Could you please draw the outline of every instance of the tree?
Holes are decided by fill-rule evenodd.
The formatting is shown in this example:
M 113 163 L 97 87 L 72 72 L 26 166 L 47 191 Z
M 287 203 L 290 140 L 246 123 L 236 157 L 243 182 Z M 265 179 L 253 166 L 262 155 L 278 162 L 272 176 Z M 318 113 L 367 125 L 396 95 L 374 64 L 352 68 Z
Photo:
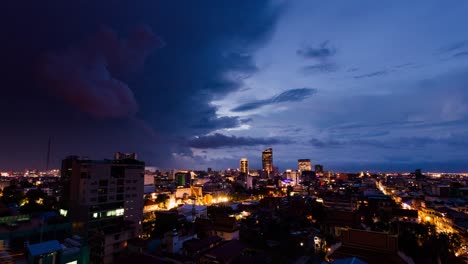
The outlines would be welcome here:
M 44 205 L 44 201 L 48 200 L 47 198 L 47 194 L 40 189 L 31 189 L 33 190 L 29 190 L 26 194 L 26 198 L 27 202 L 22 206 L 21 205 L 20 211 L 23 213 L 35 213 L 47 210 L 49 209 Z
M 30 203 L 33 202 L 37 202 L 42 199 L 43 201 L 47 196 L 47 194 L 43 191 L 40 189 L 31 189 L 33 190 L 29 190 L 26 194 L 26 197 Z M 41 203 L 43 202 L 38 202 Z
M 3 189 L 3 195 L 1 198 L 1 200 L 4 204 L 9 205 L 21 205 L 24 201 L 26 197 L 25 196 L 22 191 L 17 188 L 16 186 L 12 185 L 8 186 Z
M 291 194 L 293 191 L 293 187 L 290 185 L 288 185 L 287 188 L 287 196 L 289 200 L 291 196 Z
M 155 201 L 159 206 L 159 204 L 164 203 L 165 205 L 166 201 L 170 198 L 167 194 L 158 194 L 157 199 L 156 197 Z

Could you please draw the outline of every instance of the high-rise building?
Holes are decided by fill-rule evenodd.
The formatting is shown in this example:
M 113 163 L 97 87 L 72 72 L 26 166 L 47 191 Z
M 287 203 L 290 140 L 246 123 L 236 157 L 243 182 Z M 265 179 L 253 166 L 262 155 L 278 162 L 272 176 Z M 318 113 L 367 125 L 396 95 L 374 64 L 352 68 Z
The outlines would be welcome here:
M 315 166 L 315 172 L 318 173 L 323 173 L 323 165 L 317 164 Z
M 424 179 L 424 175 L 422 174 L 422 170 L 420 169 L 416 169 L 415 172 L 415 176 L 416 180 L 419 180 Z
M 242 158 L 240 161 L 240 172 L 243 173 L 247 174 L 249 172 L 248 159 L 246 158 Z
M 142 233 L 141 223 L 143 215 L 144 177 L 145 162 L 134 159 L 96 160 L 82 159 L 72 156 L 62 161 L 62 181 L 68 191 L 63 193 L 63 200 L 68 202 L 62 210 L 73 222 L 74 231 L 80 233 L 88 239 L 91 250 L 90 259 L 91 263 L 114 263 L 114 257 L 124 250 L 127 240 L 138 236 Z
M 273 152 L 272 148 L 269 148 L 262 152 L 262 168 L 269 176 L 273 170 Z
M 298 162 L 298 170 L 301 171 L 311 171 L 312 169 L 311 163 L 310 159 L 299 159 Z

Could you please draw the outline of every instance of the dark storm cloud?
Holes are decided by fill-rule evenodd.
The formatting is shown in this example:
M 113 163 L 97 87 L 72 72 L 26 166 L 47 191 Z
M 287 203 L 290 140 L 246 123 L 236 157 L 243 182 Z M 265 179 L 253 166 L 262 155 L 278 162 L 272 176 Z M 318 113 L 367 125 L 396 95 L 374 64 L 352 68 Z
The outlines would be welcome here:
M 186 2 L 145 0 L 139 1 L 81 1 L 67 2 L 51 1 L 33 1 L 27 9 L 18 1 L 7 2 L 0 10 L 0 28 L 9 39 L 0 43 L 1 71 L 5 73 L 4 86 L 11 87 L 0 99 L 0 112 L 3 120 L 11 120 L 9 133 L 13 136 L 1 138 L 0 143 L 4 149 L 25 153 L 21 160 L 2 160 L 3 164 L 14 167 L 23 160 L 32 160 L 44 151 L 42 147 L 30 148 L 34 144 L 14 145 L 8 142 L 23 142 L 22 133 L 29 127 L 42 127 L 40 133 L 29 135 L 31 142 L 41 141 L 49 135 L 64 135 L 75 140 L 63 140 L 60 150 L 53 152 L 55 161 L 71 153 L 93 154 L 102 159 L 101 153 L 112 153 L 118 149 L 144 153 L 139 156 L 150 164 L 156 162 L 165 166 L 177 166 L 173 153 L 190 156 L 190 149 L 179 144 L 196 135 L 202 135 L 218 129 L 235 127 L 243 123 L 239 117 L 219 117 L 212 101 L 244 87 L 243 81 L 258 71 L 251 55 L 269 39 L 283 7 L 266 0 L 254 1 L 190 1 Z M 151 32 L 164 39 L 165 47 L 156 51 L 148 39 L 155 37 Z M 38 60 L 42 63 L 40 83 L 36 77 Z M 34 164 L 26 165 L 41 167 L 42 163 L 34 159 Z M 107 117 L 120 117 L 95 120 L 92 116 Z M 99 30 L 101 25 L 106 25 L 113 30 Z M 135 31 L 130 30 L 140 24 L 147 25 Z M 114 144 L 104 144 L 102 138 Z M 128 122 L 128 118 L 142 122 Z M 92 128 L 93 133 L 82 134 Z
M 116 33 L 108 28 L 102 27 L 89 39 L 78 46 L 71 47 L 59 52 L 50 52 L 45 54 L 39 64 L 39 78 L 45 82 L 45 86 L 55 95 L 62 98 L 67 103 L 75 106 L 82 111 L 98 117 L 124 117 L 134 115 L 138 108 L 133 92 L 126 83 L 118 79 L 119 75 L 130 73 L 142 68 L 145 60 L 155 48 L 161 46 L 161 42 L 146 25 L 132 31 L 128 39 L 119 39 Z
M 317 90 L 313 88 L 300 88 L 288 90 L 272 97 L 267 99 L 254 101 L 249 102 L 241 105 L 231 110 L 231 111 L 236 112 L 241 112 L 248 111 L 260 108 L 269 105 L 277 104 L 287 102 L 298 102 L 303 100 L 309 97 L 317 92 Z
M 305 74 L 327 73 L 335 72 L 339 69 L 338 68 L 337 64 L 333 63 L 323 62 L 325 63 L 322 63 L 306 66 L 301 69 L 301 71 Z
M 356 79 L 368 78 L 380 76 L 385 75 L 389 72 L 386 70 L 380 70 L 382 71 L 377 71 L 365 74 L 353 76 Z
M 188 143 L 189 146 L 194 148 L 205 149 L 215 148 L 230 147 L 249 146 L 262 145 L 285 144 L 292 142 L 286 139 L 270 138 L 261 138 L 245 137 L 227 136 L 219 133 L 215 133 L 217 134 L 198 137 L 191 140 Z
M 316 47 L 305 47 L 301 48 L 296 51 L 296 54 L 302 57 L 310 59 L 326 59 L 335 55 L 336 54 L 336 50 L 334 47 L 330 47 L 329 42 L 330 41 L 324 41 Z

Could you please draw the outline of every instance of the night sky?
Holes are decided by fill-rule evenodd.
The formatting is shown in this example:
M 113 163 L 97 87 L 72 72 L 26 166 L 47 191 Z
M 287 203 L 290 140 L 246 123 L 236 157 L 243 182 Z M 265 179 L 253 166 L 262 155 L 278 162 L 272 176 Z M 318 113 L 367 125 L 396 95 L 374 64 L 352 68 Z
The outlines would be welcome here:
M 163 169 L 178 168 L 205 169 L 209 167 L 216 169 L 237 168 L 241 157 L 249 158 L 251 168 L 261 168 L 261 150 L 272 146 L 274 153 L 274 165 L 281 169 L 297 169 L 297 159 L 308 158 L 334 171 L 414 171 L 417 167 L 427 171 L 468 171 L 468 1 L 312 1 L 308 0 L 286 1 L 237 0 L 233 1 L 132 0 L 58 1 L 3 1 L 0 5 L 0 65 L 1 83 L 0 106 L 0 170 L 21 170 L 25 168 L 45 169 L 48 138 L 52 140 L 51 167 L 58 167 L 65 156 L 75 154 L 97 159 L 110 158 L 115 151 L 135 152 L 148 164 Z

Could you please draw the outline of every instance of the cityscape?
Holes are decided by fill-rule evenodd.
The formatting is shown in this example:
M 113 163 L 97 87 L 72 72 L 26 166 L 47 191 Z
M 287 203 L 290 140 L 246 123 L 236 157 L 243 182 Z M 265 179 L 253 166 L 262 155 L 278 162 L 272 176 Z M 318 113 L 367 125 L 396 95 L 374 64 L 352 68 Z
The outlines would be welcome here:
M 468 218 L 466 203 L 468 196 L 467 175 L 454 173 L 424 173 L 420 168 L 410 173 L 375 173 L 364 171 L 357 173 L 342 173 L 329 171 L 326 166 L 312 163 L 311 159 L 298 159 L 296 168 L 281 171 L 275 166 L 274 149 L 268 148 L 258 154 L 263 167 L 259 169 L 250 168 L 248 158 L 239 159 L 238 168 L 216 171 L 209 168 L 200 171 L 186 170 L 159 171 L 145 165 L 135 153 L 116 152 L 112 159 L 92 160 L 87 157 L 69 156 L 64 158 L 60 168 L 43 171 L 29 169 L 22 172 L 1 172 L 1 215 L 2 263 L 127 263 L 132 260 L 141 263 L 434 263 L 465 263 L 468 258 L 467 240 Z
M 146 263 L 185 264 L 468 264 L 468 30 L 468 1 L 416 0 L 412 1 L 222 0 L 177 1 L 173 0 L 129 0 L 69 1 L 42 0 L 0 2 L 0 59 L 1 87 L 0 108 L 0 263 L 37 264 L 107 264 Z

